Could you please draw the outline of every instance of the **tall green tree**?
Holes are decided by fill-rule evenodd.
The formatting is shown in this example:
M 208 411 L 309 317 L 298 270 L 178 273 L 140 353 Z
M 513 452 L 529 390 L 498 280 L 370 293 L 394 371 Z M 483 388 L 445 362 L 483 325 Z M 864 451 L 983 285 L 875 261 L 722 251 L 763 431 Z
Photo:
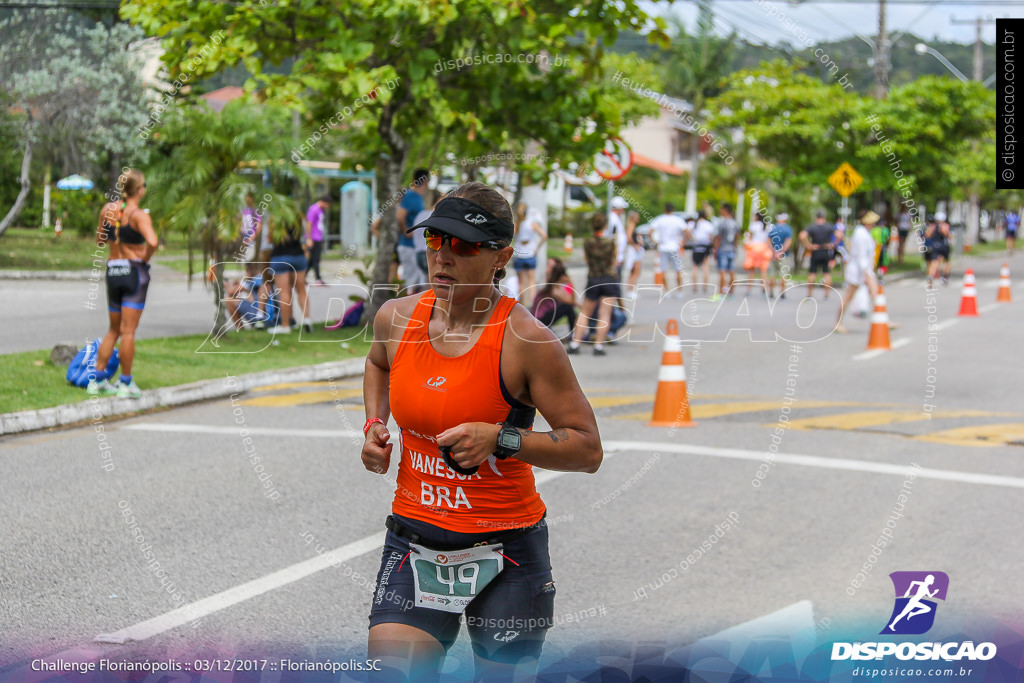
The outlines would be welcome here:
M 167 114 L 157 138 L 164 153 L 158 156 L 147 177 L 151 193 L 146 196 L 158 229 L 176 231 L 186 235 L 190 244 L 200 243 L 205 264 L 209 259 L 214 261 L 215 334 L 220 334 L 228 328 L 223 298 L 224 263 L 236 260 L 240 250 L 240 217 L 246 191 L 253 191 L 259 199 L 258 211 L 263 215 L 264 229 L 300 219 L 297 202 L 289 196 L 296 180 L 295 167 L 281 162 L 289 148 L 287 133 L 291 124 L 289 113 L 278 108 L 255 105 L 236 99 L 218 113 L 202 105 L 173 107 Z M 273 180 L 268 188 L 263 185 L 264 173 L 270 171 Z
M 861 98 L 836 84 L 828 84 L 800 72 L 801 64 L 775 60 L 759 67 L 734 73 L 726 79 L 724 91 L 708 107 L 716 113 L 711 123 L 720 135 L 727 136 L 736 130 L 743 134 L 737 146 L 755 156 L 759 162 L 752 174 L 755 180 L 776 182 L 780 187 L 804 188 L 808 191 L 815 187 L 827 188 L 826 178 L 842 161 L 849 161 L 856 167 L 858 137 L 851 127 L 851 122 L 863 117 Z
M 44 10 L 18 10 L 0 24 L 0 70 L 4 94 L 0 104 L 18 111 L 21 125 L 20 145 L 22 152 L 19 194 L 0 223 L 1 236 L 20 214 L 31 190 L 33 157 L 44 162 L 43 182 L 49 183 L 52 167 L 63 173 L 107 171 L 112 157 L 132 164 L 144 159 L 145 143 L 134 131 L 148 116 L 147 102 L 138 75 L 138 62 L 130 46 L 143 37 L 140 29 L 120 23 L 109 27 L 99 23 L 91 24 L 67 11 L 48 9 Z
M 345 123 L 356 152 L 380 161 L 379 204 L 383 211 L 384 228 L 373 275 L 374 283 L 386 283 L 391 253 L 398 236 L 394 218 L 412 148 L 419 141 L 441 138 L 459 146 L 449 151 L 461 157 L 499 151 L 531 139 L 548 159 L 586 160 L 625 122 L 615 99 L 597 97 L 603 91 L 602 55 L 621 29 L 646 30 L 651 22 L 636 0 L 598 4 L 585 0 L 552 0 L 543 3 L 518 0 L 460 0 L 430 4 L 417 0 L 334 0 L 326 2 L 268 3 L 262 0 L 240 0 L 230 3 L 208 0 L 137 0 L 123 6 L 123 14 L 151 34 L 162 37 L 171 76 L 196 60 L 214 32 L 224 30 L 227 36 L 196 65 L 195 76 L 204 77 L 241 62 L 254 76 L 246 87 L 260 92 L 262 98 L 308 112 L 328 129 Z M 371 317 L 389 294 L 375 287 L 367 313 Z M 270 73 L 267 68 L 295 57 L 288 74 Z M 662 35 L 663 22 L 654 19 L 654 39 Z

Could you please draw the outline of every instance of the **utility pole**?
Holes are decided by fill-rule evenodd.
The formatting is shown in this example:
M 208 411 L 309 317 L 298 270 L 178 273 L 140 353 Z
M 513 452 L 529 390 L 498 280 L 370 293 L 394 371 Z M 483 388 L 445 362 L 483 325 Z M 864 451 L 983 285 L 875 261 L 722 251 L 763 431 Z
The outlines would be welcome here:
M 977 183 L 972 186 L 969 196 L 966 223 L 966 234 L 965 245 L 972 245 L 979 241 L 980 233 L 980 204 Z M 957 20 L 951 17 L 951 23 L 961 25 L 974 23 L 976 27 L 976 40 L 974 45 L 973 64 L 973 80 L 977 82 L 983 82 L 983 50 L 982 29 L 984 24 L 994 23 L 994 19 L 983 19 L 979 16 L 974 20 Z
M 979 17 L 974 20 L 958 20 L 951 17 L 951 23 L 955 25 L 976 24 L 976 40 L 974 45 L 973 62 L 973 81 L 983 82 L 983 44 L 982 35 L 983 25 L 995 23 L 993 18 L 985 19 Z
M 878 35 L 874 47 L 874 70 L 876 79 L 875 94 L 876 99 L 884 99 L 888 92 L 888 75 L 890 67 L 889 48 L 889 42 L 886 24 L 886 0 L 879 0 L 878 29 Z

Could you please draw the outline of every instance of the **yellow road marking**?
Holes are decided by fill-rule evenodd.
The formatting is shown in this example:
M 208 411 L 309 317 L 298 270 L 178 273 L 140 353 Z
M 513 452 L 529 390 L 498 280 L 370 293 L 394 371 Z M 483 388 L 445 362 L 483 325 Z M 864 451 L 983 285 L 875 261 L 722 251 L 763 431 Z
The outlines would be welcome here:
M 252 389 L 253 392 L 264 392 L 309 387 L 320 387 L 327 386 L 329 383 L 325 381 L 308 381 L 306 382 L 296 382 L 275 384 L 258 387 Z M 354 381 L 335 382 L 335 386 L 342 387 L 349 387 L 356 386 L 361 384 L 361 379 Z
M 992 413 L 973 410 L 935 412 L 928 414 L 920 410 L 912 411 L 866 411 L 820 416 L 789 421 L 789 428 L 801 430 L 823 429 L 842 430 L 854 430 L 887 425 L 925 420 L 932 418 L 989 417 Z
M 642 395 L 626 395 L 599 397 L 588 399 L 593 408 L 604 408 L 648 402 L 653 402 L 655 396 L 651 394 L 646 394 Z
M 977 446 L 986 447 L 1001 446 L 1013 441 L 1024 440 L 1024 424 L 1017 424 L 1006 423 L 956 428 L 914 437 L 918 440 L 962 446 Z
M 241 405 L 248 405 L 266 407 L 281 407 L 334 402 L 332 401 L 362 396 L 362 389 L 346 389 L 348 390 L 300 392 L 280 395 L 264 396 L 245 400 L 240 402 Z

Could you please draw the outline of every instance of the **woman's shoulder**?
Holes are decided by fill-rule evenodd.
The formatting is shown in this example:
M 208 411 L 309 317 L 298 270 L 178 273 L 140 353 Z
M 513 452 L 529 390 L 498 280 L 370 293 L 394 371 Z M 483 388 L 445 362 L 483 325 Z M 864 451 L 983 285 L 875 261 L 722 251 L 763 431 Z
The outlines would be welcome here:
M 557 342 L 557 338 L 551 330 L 537 319 L 531 312 L 522 305 L 517 303 L 512 308 L 509 313 L 507 323 L 514 344 L 531 344 Z

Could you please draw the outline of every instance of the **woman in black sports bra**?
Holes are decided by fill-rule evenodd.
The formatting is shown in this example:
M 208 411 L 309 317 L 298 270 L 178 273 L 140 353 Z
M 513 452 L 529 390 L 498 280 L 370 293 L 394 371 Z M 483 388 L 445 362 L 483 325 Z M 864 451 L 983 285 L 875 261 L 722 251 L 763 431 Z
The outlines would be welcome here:
M 118 185 L 122 192 L 123 202 L 111 202 L 105 205 L 100 214 L 97 232 L 97 242 L 100 247 L 110 245 L 110 257 L 107 262 L 106 275 L 109 321 L 110 325 L 99 349 L 96 368 L 105 368 L 117 341 L 121 339 L 120 352 L 121 374 L 117 383 L 113 384 L 104 376 L 98 374 L 96 379 L 90 381 L 87 391 L 92 395 L 105 395 L 116 394 L 122 398 L 140 398 L 142 393 L 132 377 L 135 343 L 135 333 L 145 306 L 149 283 L 149 260 L 157 248 L 158 242 L 149 214 L 139 208 L 139 203 L 146 193 L 145 177 L 139 170 L 129 170 L 119 177 Z

